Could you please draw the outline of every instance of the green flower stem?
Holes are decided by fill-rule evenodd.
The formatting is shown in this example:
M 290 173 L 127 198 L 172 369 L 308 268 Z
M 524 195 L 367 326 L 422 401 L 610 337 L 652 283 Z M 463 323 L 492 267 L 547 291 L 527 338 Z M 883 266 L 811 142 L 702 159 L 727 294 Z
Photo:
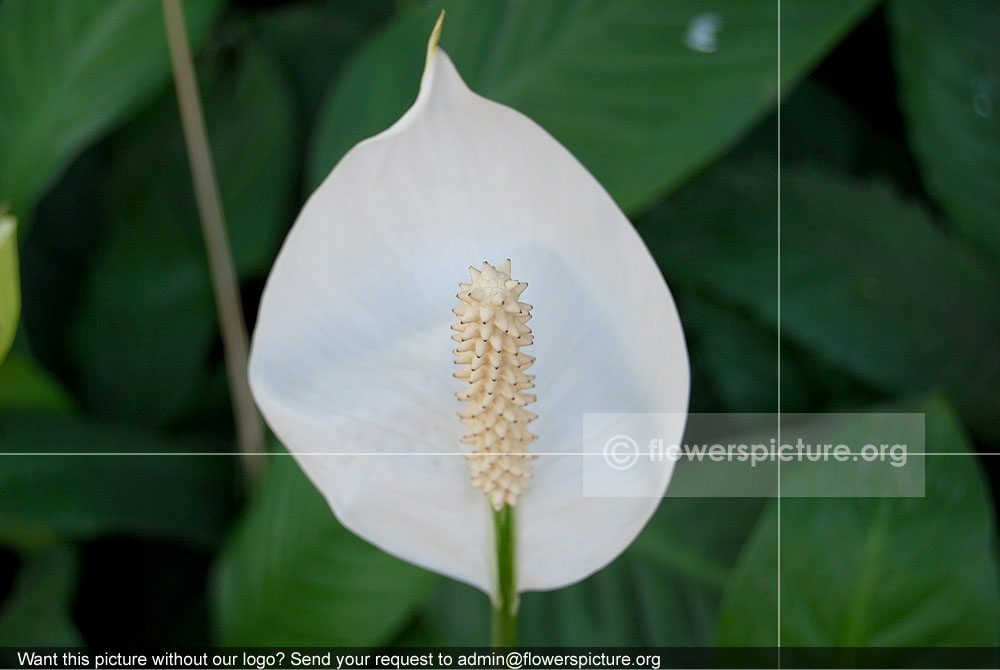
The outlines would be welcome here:
M 491 646 L 496 647 L 512 647 L 516 645 L 517 637 L 517 613 L 519 600 L 516 579 L 515 546 L 515 511 L 510 505 L 504 505 L 499 511 L 493 510 L 494 537 L 497 563 L 497 587 L 496 599 L 493 604 L 491 632 Z

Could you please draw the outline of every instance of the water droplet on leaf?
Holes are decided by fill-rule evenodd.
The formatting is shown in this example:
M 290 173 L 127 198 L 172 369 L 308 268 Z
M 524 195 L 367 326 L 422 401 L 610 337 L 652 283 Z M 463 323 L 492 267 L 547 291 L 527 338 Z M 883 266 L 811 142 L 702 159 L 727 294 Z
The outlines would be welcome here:
M 704 53 L 711 53 L 717 51 L 719 47 L 717 35 L 722 26 L 722 18 L 716 13 L 703 13 L 695 16 L 691 19 L 684 37 L 684 43 L 690 49 Z
M 972 101 L 972 105 L 975 112 L 980 116 L 984 118 L 990 117 L 993 113 L 997 97 L 1000 96 L 1000 82 L 994 77 L 988 75 L 975 78 L 972 83 L 973 92 Z

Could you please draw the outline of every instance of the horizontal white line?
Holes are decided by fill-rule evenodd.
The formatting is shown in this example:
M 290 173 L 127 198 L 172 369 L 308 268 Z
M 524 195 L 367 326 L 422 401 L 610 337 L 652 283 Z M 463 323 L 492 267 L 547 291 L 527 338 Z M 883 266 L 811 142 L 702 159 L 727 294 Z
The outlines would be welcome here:
M 470 456 L 474 455 L 487 456 L 503 455 L 524 456 L 605 456 L 602 452 L 514 452 L 499 454 L 473 454 L 469 452 L 305 452 L 296 454 L 277 452 L 247 454 L 236 452 L 0 452 L 0 456 L 70 456 L 74 457 L 89 456 L 103 457 L 114 456 L 161 456 L 165 457 L 176 456 L 232 457 L 255 456 L 360 456 L 364 457 L 383 456 Z M 965 453 L 947 452 L 906 452 L 906 457 L 921 456 L 1000 456 L 1000 452 L 969 452 Z M 717 462 L 741 462 L 737 458 L 716 460 L 707 454 L 699 455 L 683 455 L 674 460 L 685 460 Z M 827 459 L 812 459 L 808 457 L 782 459 L 787 462 L 840 462 L 831 454 Z M 856 456 L 868 462 L 890 461 L 890 457 L 868 460 L 864 457 L 872 455 L 859 452 L 849 452 L 840 456 L 844 458 Z M 639 452 L 636 456 L 640 459 L 649 460 L 649 453 Z M 654 460 L 660 461 L 669 460 L 665 457 L 657 456 Z

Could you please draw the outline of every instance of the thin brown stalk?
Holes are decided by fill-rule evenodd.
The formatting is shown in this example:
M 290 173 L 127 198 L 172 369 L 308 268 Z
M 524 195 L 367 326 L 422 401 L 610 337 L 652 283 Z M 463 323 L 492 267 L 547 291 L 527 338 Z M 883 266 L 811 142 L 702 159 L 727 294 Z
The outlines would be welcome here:
M 252 399 L 247 376 L 248 338 L 232 256 L 228 241 L 222 204 L 220 198 L 181 4 L 179 0 L 162 0 L 163 9 L 174 78 L 197 204 L 205 242 L 228 375 L 238 442 L 249 480 L 255 479 L 263 463 L 260 454 L 266 453 L 266 442 L 263 424 Z

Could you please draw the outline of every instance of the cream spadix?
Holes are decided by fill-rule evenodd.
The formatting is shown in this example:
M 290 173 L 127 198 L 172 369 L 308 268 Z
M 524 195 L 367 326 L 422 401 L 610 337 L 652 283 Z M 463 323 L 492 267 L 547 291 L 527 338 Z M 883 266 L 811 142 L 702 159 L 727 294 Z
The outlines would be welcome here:
M 515 506 L 530 477 L 530 467 L 525 463 L 533 457 L 526 450 L 537 437 L 528 430 L 528 424 L 537 417 L 524 407 L 535 400 L 535 396 L 525 392 L 534 387 L 532 376 L 525 373 L 535 360 L 519 350 L 532 343 L 532 333 L 526 322 L 530 319 L 531 305 L 518 301 L 528 284 L 511 279 L 511 263 L 509 259 L 496 268 L 484 261 L 481 270 L 469 267 L 471 283 L 463 283 L 457 296 L 462 304 L 453 310 L 460 321 L 451 327 L 458 332 L 452 337 L 459 345 L 453 352 L 461 369 L 455 376 L 469 384 L 456 395 L 470 405 L 458 414 L 468 430 L 461 441 L 474 447 L 468 455 L 474 486 L 484 492 L 494 509 L 500 510 L 505 504 Z
M 352 148 L 308 200 L 287 237 L 266 284 L 253 337 L 249 374 L 254 395 L 267 421 L 347 528 L 393 555 L 490 592 L 495 588 L 491 508 L 470 482 L 463 426 L 456 419 L 456 395 L 471 384 L 456 377 L 450 330 L 458 275 L 472 262 L 513 258 L 518 280 L 531 286 L 535 400 L 533 477 L 517 496 L 516 560 L 519 590 L 553 589 L 582 579 L 610 562 L 630 544 L 657 507 L 673 470 L 669 460 L 619 473 L 583 487 L 582 418 L 586 412 L 671 412 L 681 417 L 688 402 L 688 366 L 682 330 L 669 291 L 642 240 L 603 188 L 565 148 L 525 115 L 470 92 L 446 54 L 432 43 L 416 102 L 392 127 Z M 680 441 L 683 419 L 650 419 L 648 432 L 670 442 Z

